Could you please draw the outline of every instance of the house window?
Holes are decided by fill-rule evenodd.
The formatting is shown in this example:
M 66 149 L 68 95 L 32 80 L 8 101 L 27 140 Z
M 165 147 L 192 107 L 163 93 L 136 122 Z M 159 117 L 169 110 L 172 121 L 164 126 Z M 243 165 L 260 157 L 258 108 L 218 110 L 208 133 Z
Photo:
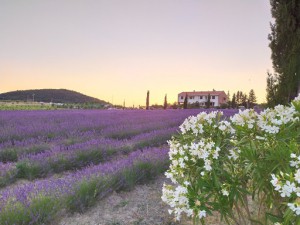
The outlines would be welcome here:
M 215 99 L 215 96 L 212 96 L 212 99 Z
M 192 96 L 188 97 L 191 99 L 194 99 L 194 97 Z
M 203 99 L 203 96 L 200 96 L 200 99 Z
M 225 96 L 224 98 L 223 98 L 225 102 L 226 100 Z
M 181 96 L 181 100 L 183 100 L 183 96 Z

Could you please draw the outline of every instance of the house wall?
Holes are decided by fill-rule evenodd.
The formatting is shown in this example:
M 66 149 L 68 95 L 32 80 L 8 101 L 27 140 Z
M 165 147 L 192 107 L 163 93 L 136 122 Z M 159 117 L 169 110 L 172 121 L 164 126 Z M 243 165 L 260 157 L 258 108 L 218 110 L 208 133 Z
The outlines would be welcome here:
M 201 105 L 205 106 L 205 102 L 207 102 L 208 96 L 206 95 L 197 95 L 193 96 L 188 96 L 188 104 L 190 104 L 197 103 L 197 102 Z M 220 106 L 219 96 L 218 95 L 212 95 L 210 101 L 213 106 Z M 184 102 L 185 95 L 179 95 L 178 98 L 178 102 L 181 104 L 185 103 Z M 214 96 L 214 100 L 213 97 L 213 96 Z

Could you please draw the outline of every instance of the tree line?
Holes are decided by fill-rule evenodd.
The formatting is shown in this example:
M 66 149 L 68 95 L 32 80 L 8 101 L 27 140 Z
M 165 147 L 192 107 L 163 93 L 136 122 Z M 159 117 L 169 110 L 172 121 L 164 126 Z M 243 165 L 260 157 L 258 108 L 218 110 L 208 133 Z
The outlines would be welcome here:
M 242 106 L 246 108 L 252 108 L 257 104 L 257 100 L 256 95 L 253 89 L 251 89 L 248 95 L 242 91 L 237 91 L 237 92 L 233 94 L 232 99 L 230 99 L 230 95 L 229 90 L 227 94 L 227 99 L 228 99 L 227 103 L 219 107 L 224 108 L 238 108 Z M 162 108 L 164 109 L 171 108 L 175 109 L 179 107 L 180 108 L 182 107 L 183 109 L 192 108 L 200 108 L 200 105 L 196 103 L 190 104 L 188 102 L 188 95 L 185 96 L 184 101 L 182 106 L 177 105 L 177 103 L 169 104 L 167 100 L 167 93 L 165 96 L 163 105 L 152 105 L 150 108 L 150 92 L 148 89 L 146 99 L 146 110 L 153 108 L 157 109 Z M 210 101 L 211 98 L 209 93 L 207 99 L 205 106 L 207 108 L 211 108 Z
M 255 93 L 253 89 L 251 89 L 248 95 L 242 91 L 238 91 L 235 93 L 233 93 L 231 100 L 228 101 L 227 103 L 230 108 L 238 108 L 242 106 L 242 107 L 249 108 L 253 108 L 257 103 L 257 98 Z M 227 96 L 229 100 L 230 98 L 230 96 L 229 92 L 228 92 Z

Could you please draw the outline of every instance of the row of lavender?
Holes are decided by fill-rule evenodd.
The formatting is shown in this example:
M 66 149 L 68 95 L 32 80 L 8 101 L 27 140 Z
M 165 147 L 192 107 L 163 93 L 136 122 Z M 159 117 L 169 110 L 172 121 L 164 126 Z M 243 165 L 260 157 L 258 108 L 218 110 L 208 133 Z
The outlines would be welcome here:
M 19 225 L 24 224 L 47 224 L 55 218 L 62 208 L 72 211 L 82 211 L 94 204 L 96 200 L 105 196 L 112 191 L 124 190 L 129 189 L 138 182 L 142 182 L 145 179 L 150 179 L 166 170 L 168 164 L 166 148 L 149 148 L 142 151 L 136 151 L 129 154 L 128 157 L 93 166 L 89 166 L 81 170 L 58 177 L 52 177 L 47 179 L 37 180 L 25 184 L 17 185 L 11 188 L 6 188 L 0 191 L 0 224 L 4 224 L 8 225 L 15 224 Z
M 139 180 L 152 177 L 164 170 L 167 162 L 166 153 L 166 147 L 161 148 L 172 135 L 176 133 L 177 128 L 187 116 L 199 114 L 199 110 L 136 111 L 81 111 L 28 111 L 0 112 L 0 185 L 5 186 L 0 193 L 0 224 L 41 224 L 57 213 L 57 209 L 61 207 L 72 209 L 83 209 L 92 204 L 95 199 L 104 195 L 112 190 L 125 188 L 134 184 Z M 15 185 L 13 189 L 9 185 L 19 178 L 38 179 L 24 184 Z M 225 110 L 224 115 L 229 116 L 237 112 L 232 110 Z M 63 173 L 58 176 L 50 177 L 52 173 Z

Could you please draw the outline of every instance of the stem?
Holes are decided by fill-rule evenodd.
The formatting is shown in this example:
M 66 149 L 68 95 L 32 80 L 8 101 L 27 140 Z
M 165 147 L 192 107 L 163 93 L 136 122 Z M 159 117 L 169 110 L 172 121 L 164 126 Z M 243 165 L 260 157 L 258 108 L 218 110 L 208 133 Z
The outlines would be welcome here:
M 195 214 L 193 217 L 193 225 L 198 225 L 198 223 L 197 216 Z
M 261 217 L 262 206 L 265 201 L 265 199 L 266 195 L 264 193 L 263 196 L 261 199 L 258 211 L 258 219 L 262 218 Z
M 239 215 L 239 219 L 238 221 L 237 219 L 234 215 L 233 213 L 231 219 L 237 224 L 235 225 L 240 225 L 241 223 L 239 220 L 240 220 L 240 216 Z
M 252 223 L 250 219 L 251 219 L 251 214 L 249 209 L 249 205 L 247 195 L 246 195 L 242 198 L 244 198 L 245 207 L 248 218 L 248 220 L 249 220 L 251 225 L 252 225 Z
M 238 223 L 236 224 L 246 224 L 246 222 L 244 218 L 244 216 L 237 203 L 235 202 L 234 201 L 234 205 L 237 211 L 239 217 L 239 221 L 241 221 L 241 217 L 243 222 L 244 223 L 242 223 L 235 221 L 236 222 Z

